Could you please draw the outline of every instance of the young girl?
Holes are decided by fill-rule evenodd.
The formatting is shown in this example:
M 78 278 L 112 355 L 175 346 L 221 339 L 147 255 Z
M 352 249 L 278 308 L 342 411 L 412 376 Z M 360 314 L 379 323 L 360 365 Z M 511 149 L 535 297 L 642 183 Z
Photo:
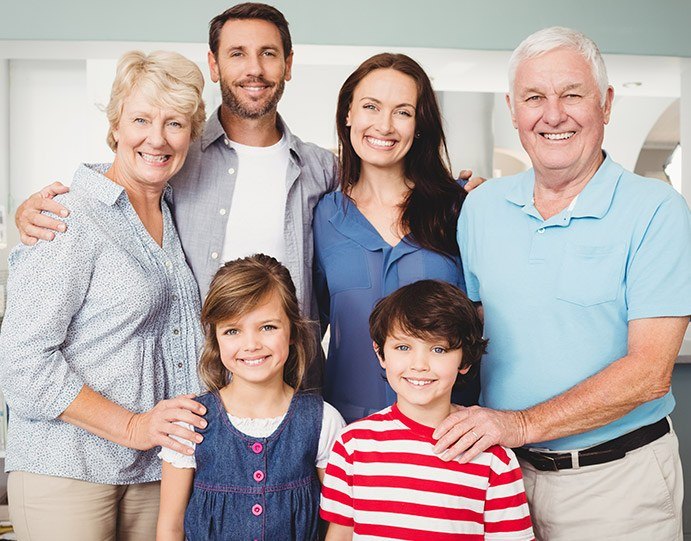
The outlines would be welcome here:
M 157 537 L 158 541 L 179 540 L 274 539 L 316 540 L 320 484 L 331 447 L 344 423 L 338 412 L 316 395 L 298 392 L 309 360 L 313 357 L 315 342 L 308 321 L 300 316 L 294 285 L 286 268 L 273 258 L 265 255 L 256 255 L 226 263 L 215 276 L 202 310 L 206 339 L 199 365 L 200 378 L 209 392 L 196 399 L 207 408 L 206 427 L 198 431 L 204 438 L 191 457 L 165 449 L 159 454 L 164 461 Z

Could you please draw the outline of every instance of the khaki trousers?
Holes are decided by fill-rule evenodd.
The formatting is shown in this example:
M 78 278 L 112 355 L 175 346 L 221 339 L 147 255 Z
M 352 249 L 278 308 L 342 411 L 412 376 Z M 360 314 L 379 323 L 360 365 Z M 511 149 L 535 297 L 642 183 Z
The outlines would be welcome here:
M 160 492 L 160 483 L 156 482 L 128 485 L 107 485 L 66 478 L 14 471 L 8 477 L 8 492 L 10 517 L 19 541 L 151 541 L 155 538 Z
M 624 458 L 604 464 L 551 472 L 538 471 L 524 460 L 519 459 L 536 536 L 539 541 L 679 541 L 683 539 L 682 522 L 683 479 L 677 437 L 673 431 L 651 443 L 628 453 Z

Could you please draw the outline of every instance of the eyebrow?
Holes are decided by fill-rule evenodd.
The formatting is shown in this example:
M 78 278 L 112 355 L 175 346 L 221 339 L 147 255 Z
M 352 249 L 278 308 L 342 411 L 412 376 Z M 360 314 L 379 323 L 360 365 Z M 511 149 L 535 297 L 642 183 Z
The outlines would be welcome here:
M 378 104 L 379 104 L 383 103 L 381 101 L 373 97 L 372 97 L 365 96 L 360 99 L 360 101 L 366 101 L 364 100 L 372 101 Z M 405 102 L 394 106 L 397 108 L 407 106 L 405 107 L 410 107 L 415 110 L 417 108 L 413 105 Z
M 583 83 L 572 83 L 567 85 L 560 90 L 560 92 L 565 92 L 571 90 L 578 89 L 583 87 Z M 542 94 L 544 90 L 534 87 L 530 87 L 523 90 L 522 95 L 534 93 Z
M 248 46 L 242 45 L 230 45 L 224 50 L 229 51 L 239 50 L 246 51 Z M 262 45 L 257 48 L 260 50 L 275 50 L 277 51 L 281 48 L 277 45 Z

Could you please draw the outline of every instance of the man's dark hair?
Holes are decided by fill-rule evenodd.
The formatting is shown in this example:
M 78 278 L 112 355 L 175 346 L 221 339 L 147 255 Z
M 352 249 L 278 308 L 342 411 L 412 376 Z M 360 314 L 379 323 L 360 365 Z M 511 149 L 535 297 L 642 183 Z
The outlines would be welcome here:
M 292 51 L 292 42 L 288 24 L 283 14 L 276 8 L 267 4 L 247 2 L 233 6 L 215 17 L 210 21 L 209 30 L 209 47 L 213 54 L 217 57 L 219 45 L 221 29 L 228 20 L 247 20 L 254 19 L 263 20 L 273 24 L 277 27 L 281 38 L 284 56 L 286 59 Z
M 436 280 L 422 280 L 403 287 L 378 302 L 369 318 L 370 333 L 383 359 L 385 339 L 398 331 L 423 340 L 443 339 L 451 350 L 462 349 L 462 368 L 469 368 L 465 378 L 471 378 L 477 372 L 481 358 L 486 349 L 488 341 L 482 337 L 483 327 L 482 322 L 472 301 L 458 288 L 448 283 Z

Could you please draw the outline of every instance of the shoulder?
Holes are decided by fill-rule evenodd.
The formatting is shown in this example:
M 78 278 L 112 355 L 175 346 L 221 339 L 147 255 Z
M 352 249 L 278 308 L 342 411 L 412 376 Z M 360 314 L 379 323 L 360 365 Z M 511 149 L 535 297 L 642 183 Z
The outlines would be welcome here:
M 333 216 L 341 207 L 343 203 L 343 195 L 341 191 L 336 191 L 325 194 L 318 203 L 315 209 L 315 220 L 317 216 L 321 219 L 327 219 Z
M 525 173 L 521 173 L 516 175 L 492 178 L 488 180 L 470 192 L 466 198 L 462 208 L 486 205 L 491 205 L 504 200 L 508 193 L 518 188 L 523 184 L 530 181 L 529 176 Z
M 634 204 L 657 205 L 667 201 L 674 201 L 683 202 L 683 197 L 668 183 L 659 179 L 641 176 L 626 170 L 624 170 L 621 176 L 620 181 L 616 188 L 615 193 L 620 199 L 624 199 Z
M 342 429 L 345 425 L 345 422 L 343 418 L 336 408 L 327 402 L 325 400 L 323 403 L 323 425 L 338 426 Z

